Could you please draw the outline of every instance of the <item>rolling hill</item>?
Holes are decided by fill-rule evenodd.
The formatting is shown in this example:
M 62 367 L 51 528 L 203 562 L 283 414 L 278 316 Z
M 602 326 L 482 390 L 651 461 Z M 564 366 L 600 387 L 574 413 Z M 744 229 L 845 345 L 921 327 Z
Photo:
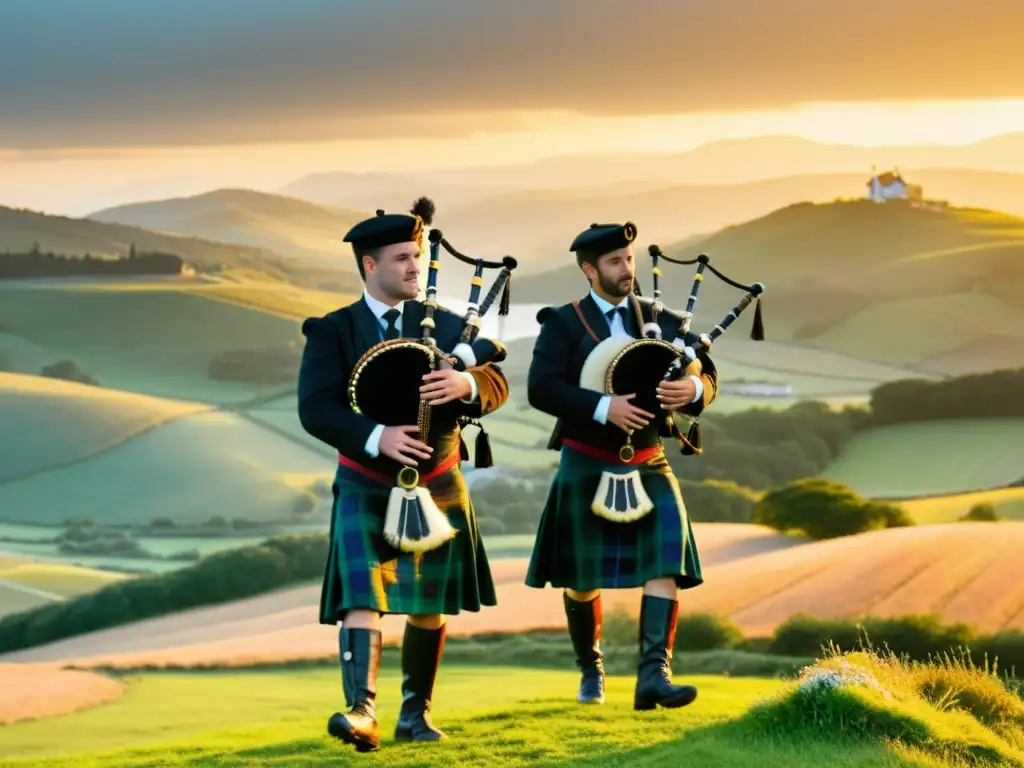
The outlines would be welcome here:
M 106 450 L 171 420 L 208 409 L 202 404 L 156 398 L 38 376 L 0 373 L 0 418 L 5 434 L 18 436 L 17 440 L 5 440 L 0 447 L 0 485 L 73 463 Z
M 358 275 L 327 265 L 314 266 L 262 247 L 228 243 L 177 234 L 153 231 L 136 226 L 60 216 L 0 206 L 0 259 L 4 252 L 29 252 L 36 243 L 42 252 L 51 252 L 73 256 L 82 256 L 88 253 L 95 257 L 118 258 L 127 256 L 133 244 L 139 252 L 159 251 L 178 255 L 200 272 L 209 274 L 258 273 L 268 279 L 286 281 L 313 287 L 333 283 L 339 291 L 359 285 Z
M 193 402 L 174 401 L 35 376 L 0 374 L 0 419 L 21 439 L 5 441 L 0 451 L 0 522 L 59 527 L 72 518 L 88 518 L 106 525 L 144 525 L 159 517 L 170 518 L 178 527 L 199 526 L 214 517 L 261 522 L 302 522 L 292 514 L 297 502 L 317 480 L 329 479 L 332 453 L 324 447 L 291 439 L 267 430 L 244 415 Z M 310 514 L 321 502 L 314 501 Z
M 317 264 L 338 262 L 350 271 L 354 269 L 351 247 L 342 241 L 345 231 L 370 213 L 317 205 L 300 199 L 242 189 L 220 189 L 196 196 L 130 204 L 101 210 L 87 217 L 95 221 L 131 225 L 148 229 L 265 249 Z
M 571 262 L 567 247 L 575 233 L 593 221 L 632 220 L 638 224 L 644 240 L 665 243 L 696 237 L 771 212 L 795 200 L 822 202 L 863 193 L 865 174 L 812 173 L 737 183 L 680 184 L 673 179 L 666 182 L 621 180 L 583 186 L 536 185 L 525 189 L 485 183 L 456 183 L 382 174 L 321 174 L 287 187 L 282 196 L 242 189 L 222 189 L 191 197 L 123 205 L 91 214 L 91 218 L 266 248 L 314 263 L 337 260 L 341 268 L 353 270 L 351 251 L 340 237 L 363 213 L 379 207 L 404 211 L 411 201 L 410 190 L 424 189 L 439 205 L 436 224 L 461 251 L 493 257 L 511 253 L 521 261 L 520 275 L 546 270 L 553 256 Z M 1024 215 L 1024 174 L 951 168 L 922 170 L 912 175 L 933 196 Z
M 1024 219 L 989 211 L 954 208 L 930 210 L 896 202 L 882 205 L 862 200 L 824 204 L 800 203 L 719 232 L 696 243 L 664 247 L 669 256 L 691 259 L 706 252 L 714 265 L 736 281 L 765 283 L 768 290 L 764 297 L 766 336 L 773 341 L 792 342 L 856 358 L 942 375 L 1024 364 L 1024 302 L 1016 288 L 1024 279 Z M 583 294 L 578 268 L 574 265 L 518 281 L 517 291 L 551 303 Z M 704 280 L 696 309 L 695 330 L 710 329 L 742 295 L 714 278 Z M 669 306 L 683 308 L 692 280 L 692 267 L 663 266 L 662 290 Z M 641 237 L 639 274 L 643 291 L 650 292 L 650 262 L 645 249 L 649 241 Z
M 0 323 L 10 335 L 55 359 L 71 359 L 103 386 L 155 396 L 213 403 L 236 402 L 281 389 L 280 385 L 263 385 L 210 379 L 209 372 L 211 358 L 225 351 L 301 344 L 300 323 L 305 305 L 294 311 L 285 292 L 279 295 L 265 284 L 210 286 L 186 282 L 43 282 L 0 283 Z M 287 304 L 275 313 L 264 306 L 270 299 Z

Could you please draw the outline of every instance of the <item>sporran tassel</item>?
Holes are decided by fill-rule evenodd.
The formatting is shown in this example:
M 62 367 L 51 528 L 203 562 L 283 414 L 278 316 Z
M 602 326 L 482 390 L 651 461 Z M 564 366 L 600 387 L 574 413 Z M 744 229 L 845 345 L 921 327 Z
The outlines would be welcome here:
M 464 439 L 460 435 L 460 461 L 468 461 L 470 457 L 468 447 Z
M 758 296 L 755 303 L 755 310 L 751 333 L 751 339 L 757 341 L 764 341 L 764 332 L 760 296 Z
M 426 488 L 417 486 L 410 487 L 399 486 L 392 489 L 389 497 L 383 529 L 383 537 L 394 548 L 404 552 L 422 553 L 437 548 L 454 537 L 457 532 L 452 526 L 447 517 L 439 508 Z

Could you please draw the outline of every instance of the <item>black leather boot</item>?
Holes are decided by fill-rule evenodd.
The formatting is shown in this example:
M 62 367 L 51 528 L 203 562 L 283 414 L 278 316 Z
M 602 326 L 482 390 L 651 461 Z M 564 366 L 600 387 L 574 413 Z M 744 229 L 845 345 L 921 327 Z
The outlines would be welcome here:
M 356 628 L 341 628 L 341 659 L 343 683 L 348 713 L 334 713 L 328 721 L 327 731 L 330 735 L 356 747 L 358 752 L 370 752 L 379 749 L 380 741 L 375 704 L 382 638 L 381 631 Z
M 432 694 L 443 651 L 446 635 L 446 624 L 435 630 L 419 628 L 407 622 L 402 645 L 403 698 L 395 733 L 395 740 L 400 742 L 417 741 L 438 741 L 445 738 L 444 733 L 433 726 L 430 715 Z
M 659 706 L 670 708 L 682 707 L 694 701 L 698 690 L 691 685 L 672 685 L 670 665 L 678 615 L 678 601 L 644 594 L 642 598 L 640 620 L 640 659 L 635 690 L 634 710 L 651 710 Z
M 567 593 L 563 591 L 563 598 L 569 634 L 576 656 L 576 663 L 582 674 L 577 702 L 587 704 L 601 704 L 605 702 L 603 655 L 600 649 L 600 642 L 603 614 L 600 594 L 593 601 L 583 602 L 572 599 Z

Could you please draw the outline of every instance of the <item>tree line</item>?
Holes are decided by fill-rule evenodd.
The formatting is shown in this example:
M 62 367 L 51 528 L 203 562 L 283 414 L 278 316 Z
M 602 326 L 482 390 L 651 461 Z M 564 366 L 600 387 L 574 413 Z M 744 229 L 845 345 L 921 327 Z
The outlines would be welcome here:
M 157 251 L 138 253 L 133 243 L 127 257 L 112 258 L 94 257 L 88 253 L 81 256 L 60 254 L 50 251 L 43 253 L 37 242 L 29 252 L 6 252 L 0 260 L 0 279 L 14 279 L 82 275 L 169 275 L 181 273 L 184 263 L 179 255 Z

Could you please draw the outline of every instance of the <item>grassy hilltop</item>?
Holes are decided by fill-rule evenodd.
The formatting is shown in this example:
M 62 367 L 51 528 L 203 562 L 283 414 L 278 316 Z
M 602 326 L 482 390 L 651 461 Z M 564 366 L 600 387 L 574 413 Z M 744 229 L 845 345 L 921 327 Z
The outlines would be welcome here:
M 1024 364 L 1024 302 L 1016 288 L 1024 279 L 1024 219 L 985 210 L 953 208 L 929 211 L 897 201 L 881 205 L 862 200 L 824 204 L 798 203 L 682 246 L 661 243 L 668 256 L 691 259 L 706 252 L 716 267 L 739 282 L 762 281 L 767 287 L 764 302 L 766 331 L 770 340 L 792 342 L 866 361 L 906 367 L 941 375 Z M 520 280 L 515 289 L 540 301 L 559 302 L 584 292 L 575 264 Z M 695 330 L 709 330 L 742 295 L 711 276 L 704 281 L 696 311 Z M 663 264 L 662 292 L 670 306 L 682 308 L 691 287 L 693 268 Z M 649 240 L 640 238 L 638 273 L 643 291 L 650 294 L 650 262 L 646 250 Z M 748 327 L 746 314 L 723 340 L 723 347 Z

